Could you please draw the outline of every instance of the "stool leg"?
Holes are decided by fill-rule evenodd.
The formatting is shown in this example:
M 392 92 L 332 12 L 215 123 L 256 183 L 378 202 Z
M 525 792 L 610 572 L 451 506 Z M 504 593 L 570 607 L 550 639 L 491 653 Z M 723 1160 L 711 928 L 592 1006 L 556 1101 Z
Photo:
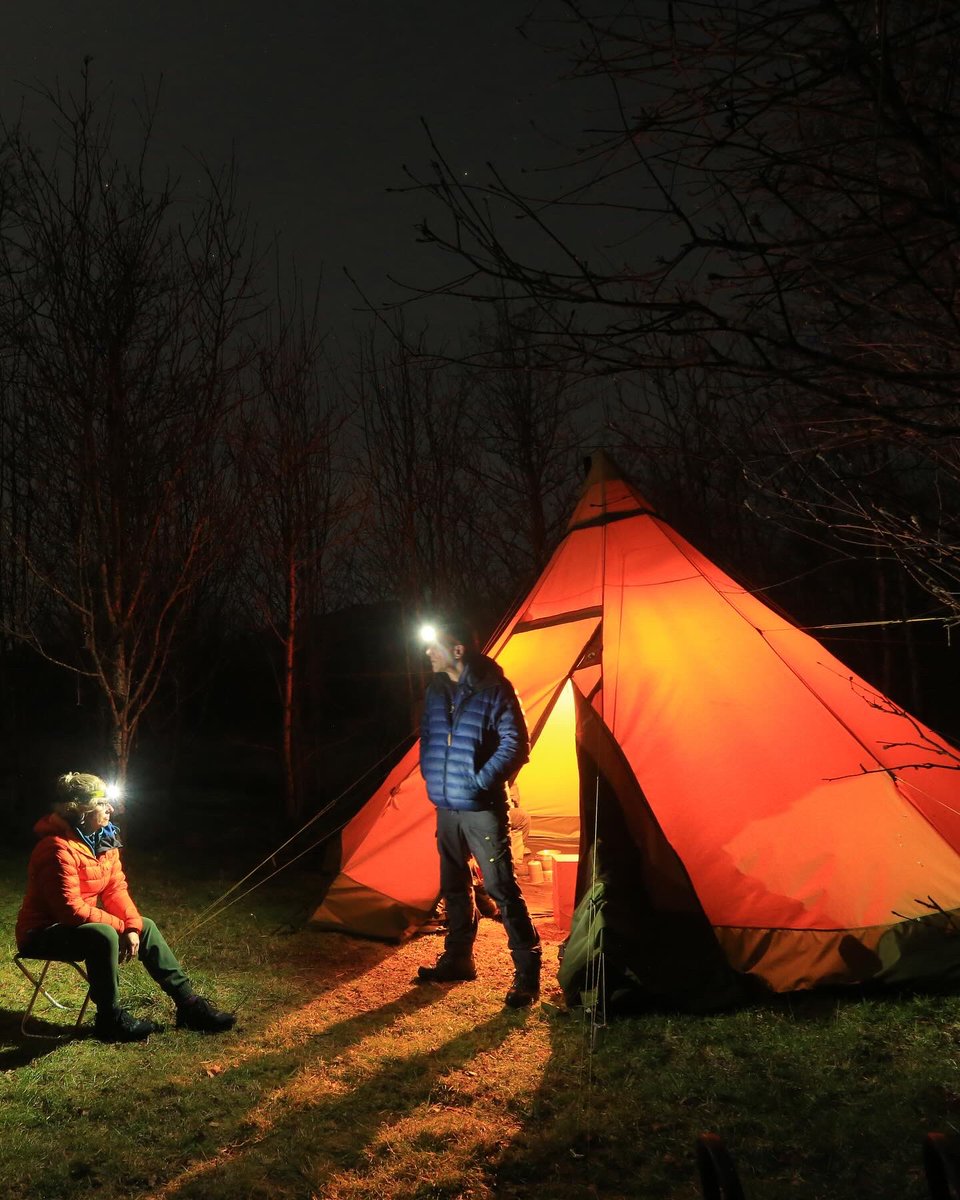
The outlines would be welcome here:
M 35 987 L 24 1015 L 21 1024 L 21 1031 L 26 1036 L 41 1036 L 32 1033 L 26 1028 L 39 994 L 42 992 L 47 996 L 43 984 L 51 962 L 47 961 L 44 964 L 39 976 L 39 979 L 35 980 Z M 32 978 L 29 972 L 24 968 L 29 977 Z
M 59 1040 L 77 1033 L 80 1027 L 90 1000 L 90 994 L 88 989 L 73 1027 L 71 1035 L 35 1033 L 28 1028 L 31 1016 L 39 996 L 42 994 L 49 1003 L 59 1010 L 67 1010 L 72 1006 L 57 1001 L 43 986 L 52 961 L 61 961 L 74 968 L 84 981 L 88 981 L 87 974 L 79 964 L 71 960 L 46 960 L 37 977 L 24 964 L 19 955 L 14 955 L 15 964 L 29 981 L 35 986 L 21 1022 L 21 1032 L 26 1037 Z
M 62 1010 L 68 1009 L 70 1005 L 60 1003 L 42 986 L 51 962 L 60 960 L 46 960 L 38 979 L 23 963 L 18 956 L 14 958 L 15 963 L 28 980 L 35 986 L 35 993 L 31 1005 L 35 1002 L 38 994 L 42 993 L 45 999 L 53 1006 Z M 75 967 L 86 980 L 86 974 L 79 967 L 77 963 L 68 963 Z

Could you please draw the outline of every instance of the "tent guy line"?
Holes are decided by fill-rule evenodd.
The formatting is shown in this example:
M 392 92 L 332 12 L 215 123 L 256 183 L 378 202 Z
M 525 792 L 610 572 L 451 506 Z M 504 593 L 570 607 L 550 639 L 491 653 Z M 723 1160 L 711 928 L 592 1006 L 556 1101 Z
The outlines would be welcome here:
M 275 862 L 278 855 L 295 841 L 313 825 L 332 810 L 343 798 L 351 793 L 366 778 L 375 771 L 385 762 L 395 757 L 399 750 L 413 735 L 409 734 L 384 753 L 381 757 L 311 817 L 294 833 L 223 893 L 204 908 L 187 928 L 178 935 L 180 941 L 190 936 L 271 879 L 340 832 L 351 818 L 347 817 L 338 825 L 309 846 L 259 880 L 248 889 L 225 904 L 223 902 L 267 865 Z

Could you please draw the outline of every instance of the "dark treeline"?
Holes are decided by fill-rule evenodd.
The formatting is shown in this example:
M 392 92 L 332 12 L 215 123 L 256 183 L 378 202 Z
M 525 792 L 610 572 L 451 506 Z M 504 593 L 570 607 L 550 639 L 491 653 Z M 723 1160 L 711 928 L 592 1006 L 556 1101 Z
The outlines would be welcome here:
M 960 12 L 935 0 L 747 0 L 732 6 L 719 0 L 627 3 L 609 11 L 573 2 L 537 7 L 525 31 L 566 58 L 568 86 L 604 80 L 611 100 L 608 113 L 589 112 L 562 188 L 522 191 L 495 175 L 487 184 L 466 181 L 437 153 L 431 167 L 415 177 L 430 208 L 420 236 L 453 261 L 445 294 L 475 301 L 506 296 L 528 336 L 531 362 L 556 364 L 614 386 L 620 403 L 608 409 L 610 430 L 631 453 L 637 479 L 671 518 L 720 558 L 726 558 L 808 624 L 928 617 L 940 630 L 932 639 L 948 659 L 948 630 L 960 613 L 960 297 L 957 266 L 960 247 Z M 851 632 L 846 654 L 903 702 L 956 732 L 950 679 L 938 686 L 918 623 L 881 634 L 868 651 L 865 631 Z
M 135 153 L 122 153 L 110 94 L 97 96 L 87 70 L 76 89 L 46 95 L 50 129 L 3 129 L 0 227 L 0 631 L 0 704 L 7 794 L 30 792 L 38 777 L 82 760 L 139 780 L 133 747 L 168 787 L 201 776 L 282 795 L 286 818 L 294 822 L 362 765 L 409 734 L 423 671 L 413 633 L 423 616 L 456 606 L 488 628 L 521 582 L 530 580 L 553 546 L 576 481 L 576 459 L 588 435 L 582 396 L 566 374 L 528 371 L 524 341 L 500 314 L 478 322 L 471 343 L 499 361 L 493 371 L 446 360 L 375 322 L 357 344 L 333 351 L 323 327 L 322 299 L 277 279 L 271 252 L 261 253 L 243 215 L 233 171 L 207 172 L 189 189 L 152 163 L 148 112 Z
M 579 485 L 582 458 L 597 444 L 610 449 L 661 513 L 720 563 L 806 625 L 858 625 L 821 634 L 850 665 L 951 736 L 959 735 L 948 630 L 957 617 L 957 185 L 955 69 L 960 22 L 937 4 L 764 4 L 735 6 L 704 2 L 621 9 L 613 24 L 565 8 L 568 19 L 532 32 L 568 48 L 574 71 L 608 77 L 617 118 L 582 155 L 585 184 L 557 200 L 519 195 L 501 181 L 470 191 L 438 159 L 421 185 L 432 211 L 423 234 L 454 256 L 464 331 L 456 345 L 437 345 L 415 329 L 416 306 L 383 315 L 351 346 L 327 338 L 322 297 L 284 280 L 248 225 L 231 168 L 174 181 L 153 161 L 148 110 L 133 152 L 116 131 L 112 97 L 96 94 L 86 70 L 75 89 L 47 95 L 48 129 L 3 126 L 0 170 L 0 800 L 18 808 L 43 777 L 73 767 L 110 769 L 159 798 L 203 785 L 264 799 L 273 815 L 295 824 L 402 742 L 412 728 L 424 670 L 414 633 L 420 618 L 455 607 L 487 633 L 551 554 Z M 586 262 L 563 219 L 572 197 L 612 229 L 603 268 Z M 523 219 L 504 241 L 500 210 Z

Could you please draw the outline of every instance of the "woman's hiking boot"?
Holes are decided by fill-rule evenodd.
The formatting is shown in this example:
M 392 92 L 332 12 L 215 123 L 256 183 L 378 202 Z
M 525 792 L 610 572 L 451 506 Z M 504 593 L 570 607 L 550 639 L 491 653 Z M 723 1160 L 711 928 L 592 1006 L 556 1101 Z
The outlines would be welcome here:
M 110 1010 L 96 1012 L 94 1023 L 94 1036 L 101 1041 L 111 1043 L 127 1043 L 145 1040 L 151 1034 L 160 1030 L 161 1026 L 151 1020 L 137 1018 L 122 1008 L 118 1007 Z
M 176 1028 L 208 1033 L 218 1033 L 227 1031 L 233 1028 L 236 1019 L 235 1014 L 217 1010 L 208 1000 L 197 995 L 192 995 L 177 1003 Z

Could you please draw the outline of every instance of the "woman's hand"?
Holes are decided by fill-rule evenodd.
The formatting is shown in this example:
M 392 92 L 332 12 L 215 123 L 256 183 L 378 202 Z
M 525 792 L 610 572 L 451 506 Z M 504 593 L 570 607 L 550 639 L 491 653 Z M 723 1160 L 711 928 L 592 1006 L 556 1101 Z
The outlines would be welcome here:
M 126 963 L 138 957 L 140 942 L 140 937 L 138 932 L 132 930 L 128 930 L 123 933 L 120 938 L 120 946 L 119 959 L 120 963 Z

